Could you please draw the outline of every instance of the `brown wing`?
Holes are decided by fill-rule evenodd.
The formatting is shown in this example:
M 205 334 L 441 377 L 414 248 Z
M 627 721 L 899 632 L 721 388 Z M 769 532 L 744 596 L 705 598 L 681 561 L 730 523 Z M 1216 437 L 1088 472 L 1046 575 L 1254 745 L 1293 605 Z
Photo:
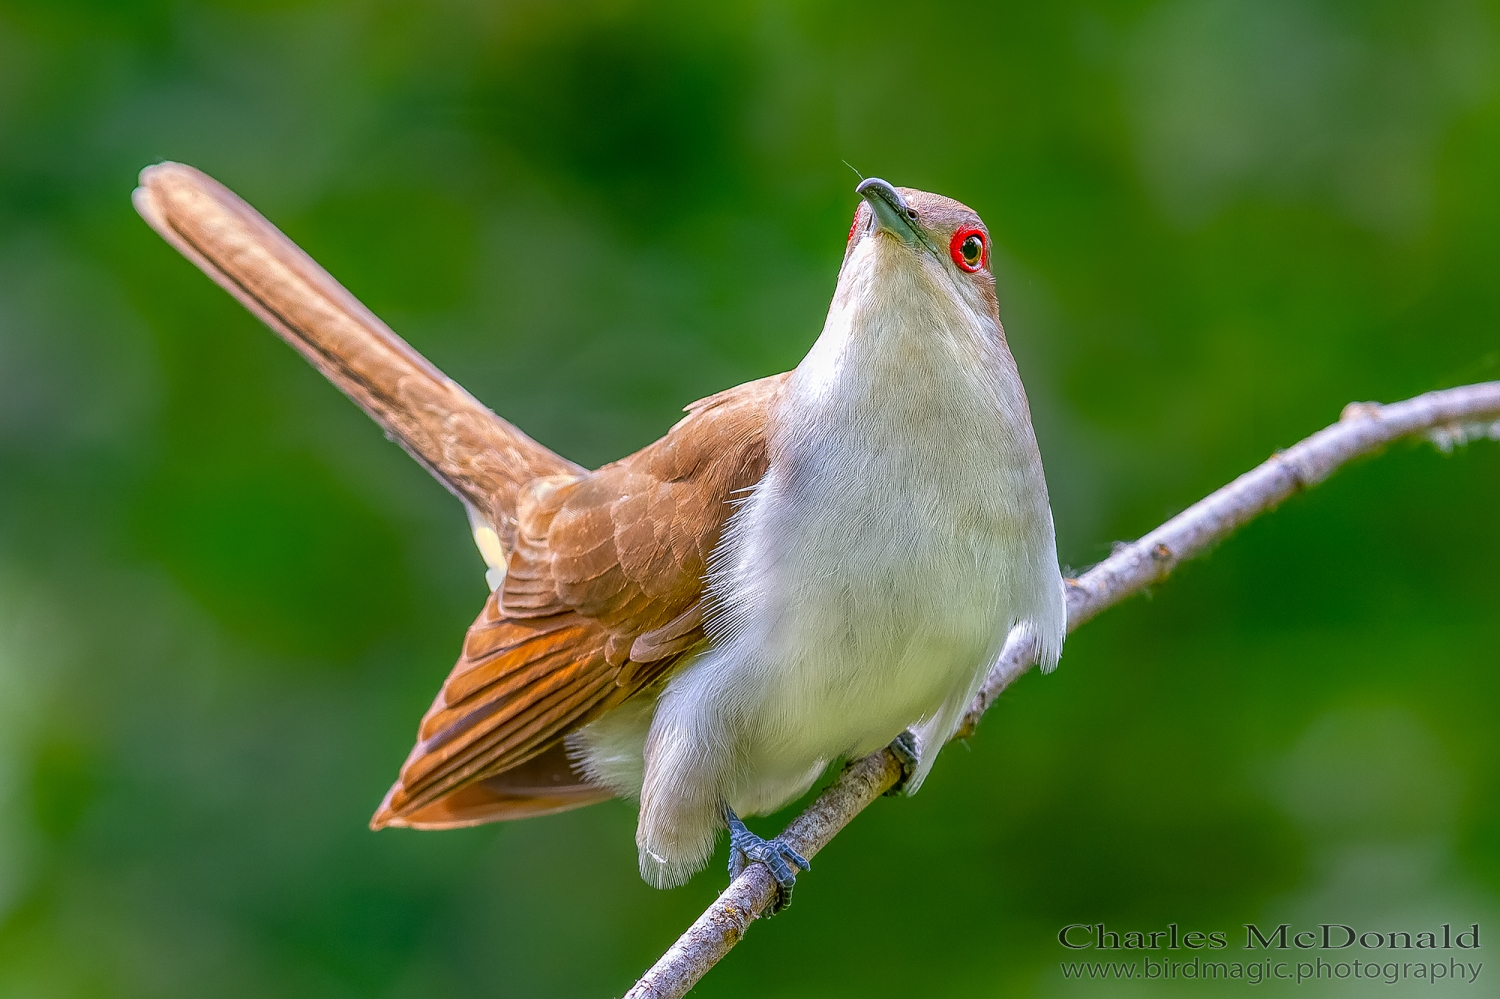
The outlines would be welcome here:
M 786 376 L 778 375 L 739 386 L 694 404 L 665 437 L 633 455 L 586 475 L 540 478 L 523 491 L 517 503 L 517 533 L 505 580 L 468 631 L 461 657 L 420 725 L 418 741 L 371 825 L 459 826 L 574 807 L 610 796 L 575 777 L 571 783 L 540 784 L 521 766 L 541 757 L 557 762 L 563 736 L 628 699 L 703 643 L 704 574 L 737 495 L 765 474 L 765 423 Z

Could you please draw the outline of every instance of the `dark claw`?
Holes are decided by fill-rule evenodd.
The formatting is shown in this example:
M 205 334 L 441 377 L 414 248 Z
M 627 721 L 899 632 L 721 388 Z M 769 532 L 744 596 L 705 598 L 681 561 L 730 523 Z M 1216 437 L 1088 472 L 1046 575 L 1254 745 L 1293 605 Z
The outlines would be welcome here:
M 891 742 L 888 748 L 901 764 L 902 772 L 895 784 L 885 792 L 885 796 L 899 796 L 904 790 L 919 764 L 919 756 L 915 734 L 908 729 L 904 731 Z
M 732 809 L 724 805 L 724 815 L 729 828 L 730 842 L 729 871 L 732 879 L 737 878 L 751 862 L 762 862 L 771 873 L 779 888 L 778 899 L 770 911 L 773 915 L 790 905 L 796 874 L 792 864 L 804 871 L 810 870 L 810 863 L 786 843 L 781 836 L 766 840 L 749 831 Z

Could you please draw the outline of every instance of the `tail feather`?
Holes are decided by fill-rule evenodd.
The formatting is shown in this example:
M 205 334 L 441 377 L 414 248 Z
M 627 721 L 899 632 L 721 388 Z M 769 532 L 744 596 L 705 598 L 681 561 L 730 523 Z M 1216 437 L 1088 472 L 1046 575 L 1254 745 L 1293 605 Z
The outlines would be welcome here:
M 133 200 L 138 212 L 157 232 L 283 338 L 374 419 L 420 463 L 469 506 L 487 517 L 508 549 L 513 541 L 516 494 L 521 486 L 539 476 L 580 473 L 584 470 L 539 444 L 488 409 L 409 346 L 295 244 L 234 193 L 193 167 L 166 161 L 143 170 Z

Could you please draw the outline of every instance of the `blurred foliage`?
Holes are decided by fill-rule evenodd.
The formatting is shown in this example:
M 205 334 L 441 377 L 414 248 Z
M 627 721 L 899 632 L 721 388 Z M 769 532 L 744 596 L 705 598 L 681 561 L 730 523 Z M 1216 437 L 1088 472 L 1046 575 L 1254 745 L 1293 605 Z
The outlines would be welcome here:
M 319 377 L 140 223 L 127 200 L 137 169 L 164 157 L 196 164 L 242 193 L 446 371 L 535 436 L 581 462 L 602 463 L 654 439 L 689 399 L 795 364 L 819 330 L 855 201 L 850 168 L 961 198 L 989 220 L 1006 324 L 1033 401 L 1066 563 L 1082 567 L 1360 399 L 1388 400 L 1500 373 L 1500 10 L 1480 0 L 1181 0 L 950 5 L 329 0 L 0 0 L 0 996 L 492 996 L 620 994 L 724 883 L 719 863 L 683 890 L 656 893 L 637 879 L 628 804 L 441 835 L 364 829 L 485 590 L 458 506 Z M 1500 448 L 1479 443 L 1452 456 L 1403 445 L 1284 505 L 1172 581 L 1075 635 L 1058 673 L 1018 683 L 967 747 L 950 748 L 918 798 L 879 802 L 819 857 L 789 914 L 761 923 L 695 995 L 1023 995 L 1064 993 L 1056 931 L 1068 921 L 1151 929 L 1335 921 L 1401 928 L 1495 920 L 1500 889 Z

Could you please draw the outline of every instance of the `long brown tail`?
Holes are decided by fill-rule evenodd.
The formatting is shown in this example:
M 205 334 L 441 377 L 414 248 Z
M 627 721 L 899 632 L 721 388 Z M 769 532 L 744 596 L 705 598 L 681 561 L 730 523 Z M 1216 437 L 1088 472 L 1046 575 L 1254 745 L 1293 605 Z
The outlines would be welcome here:
M 579 473 L 584 470 L 539 444 L 488 409 L 409 346 L 295 244 L 235 194 L 205 174 L 187 165 L 166 162 L 144 169 L 132 199 L 138 212 L 157 232 L 281 336 L 372 417 L 418 461 L 470 507 L 489 518 L 509 547 L 513 537 L 517 487 L 538 476 Z

